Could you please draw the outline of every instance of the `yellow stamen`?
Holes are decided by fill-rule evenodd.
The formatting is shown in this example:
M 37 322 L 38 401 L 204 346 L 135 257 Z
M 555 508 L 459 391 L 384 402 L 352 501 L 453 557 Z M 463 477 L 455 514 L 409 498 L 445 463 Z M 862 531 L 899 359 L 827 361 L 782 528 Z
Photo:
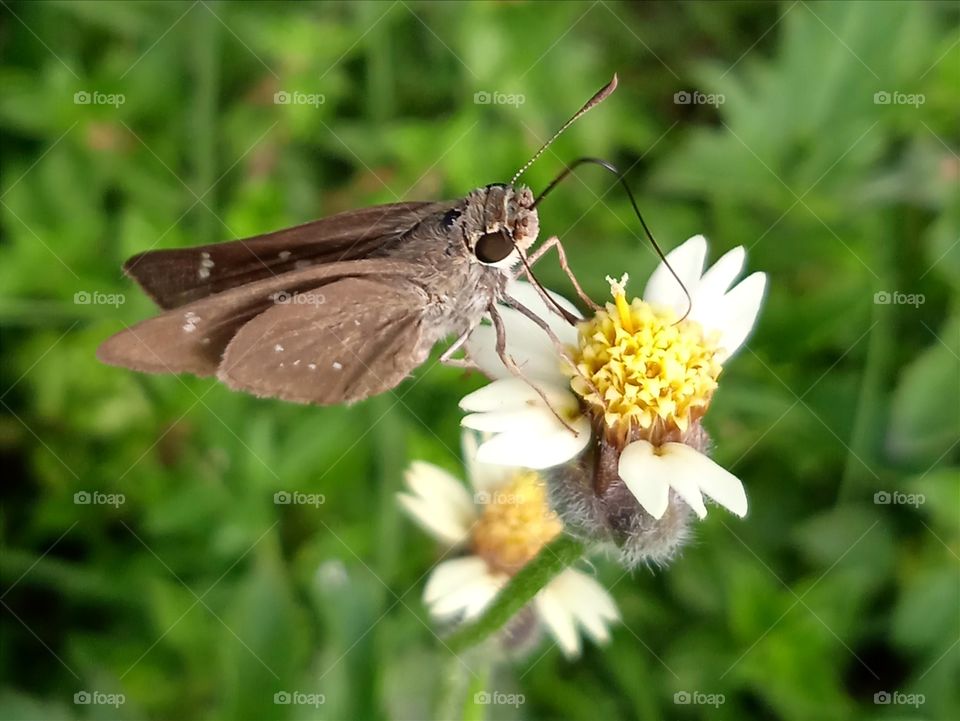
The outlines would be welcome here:
M 624 286 L 627 279 L 625 275 L 619 282 L 609 278 L 613 302 L 579 325 L 579 346 L 574 353 L 580 375 L 572 377 L 572 388 L 602 415 L 608 427 L 624 425 L 648 430 L 656 426 L 685 431 L 691 422 L 703 414 L 710 402 L 722 367 L 717 357 L 717 337 L 705 337 L 701 324 L 691 320 L 679 321 L 672 309 L 656 308 L 638 298 L 627 303 Z
M 514 574 L 535 556 L 545 545 L 562 531 L 562 522 L 549 508 L 545 486 L 539 475 L 531 471 L 520 471 L 510 483 L 488 494 L 487 502 L 479 519 L 473 528 L 472 547 L 475 553 L 485 559 L 492 569 Z

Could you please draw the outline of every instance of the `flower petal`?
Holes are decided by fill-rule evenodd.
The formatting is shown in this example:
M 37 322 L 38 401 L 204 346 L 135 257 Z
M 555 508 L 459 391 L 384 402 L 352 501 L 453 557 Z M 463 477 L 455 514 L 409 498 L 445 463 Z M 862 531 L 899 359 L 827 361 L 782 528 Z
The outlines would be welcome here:
M 557 422 L 557 429 L 548 433 L 532 434 L 523 430 L 515 432 L 498 434 L 480 446 L 477 456 L 480 462 L 537 469 L 546 468 L 564 463 L 575 457 L 589 444 L 591 436 L 589 421 L 585 418 L 579 418 L 571 424 L 578 433 L 575 434 L 563 427 Z
M 722 305 L 720 346 L 725 350 L 724 360 L 734 354 L 746 340 L 754 325 L 762 303 L 766 284 L 766 273 L 757 272 L 752 274 L 739 283 L 724 297 Z
M 512 409 L 522 409 L 531 405 L 543 405 L 543 400 L 534 388 L 523 379 L 510 378 L 494 381 L 462 398 L 459 405 L 465 411 L 476 412 L 498 411 Z M 537 386 L 557 409 L 572 409 L 577 407 L 577 399 L 568 388 L 539 382 Z
M 455 590 L 473 577 L 486 573 L 488 567 L 485 561 L 477 556 L 467 556 L 444 561 L 437 564 L 431 572 L 424 591 L 424 600 L 426 604 L 431 604 Z
M 424 529 L 448 543 L 458 543 L 463 541 L 476 515 L 476 509 L 467 488 L 457 479 L 443 469 L 426 462 L 416 461 L 405 472 L 405 483 L 412 493 L 399 493 L 397 497 L 402 506 Z
M 671 307 L 680 315 L 687 311 L 687 300 L 683 286 L 693 295 L 700 281 L 707 250 L 707 240 L 701 235 L 692 237 L 666 255 L 669 267 L 662 261 L 651 275 L 643 294 L 643 300 L 653 305 Z M 670 271 L 672 267 L 683 285 L 679 284 Z
M 576 658 L 580 653 L 581 645 L 572 614 L 563 601 L 562 594 L 558 593 L 555 588 L 551 588 L 552 584 L 549 584 L 536 595 L 534 603 L 538 615 L 567 658 Z
M 701 491 L 718 503 L 742 518 L 747 513 L 748 503 L 742 483 L 737 477 L 703 454 L 686 445 L 678 443 L 668 443 L 661 447 L 661 459 L 666 459 L 666 464 L 671 474 L 671 484 L 673 478 L 684 477 L 697 485 Z
M 661 466 L 661 458 L 655 454 L 653 445 L 643 439 L 628 444 L 621 454 L 618 469 L 620 477 L 643 508 L 656 519 L 661 519 L 668 505 L 670 486 Z
M 614 601 L 606 589 L 591 576 L 573 568 L 568 568 L 551 581 L 548 587 L 564 600 L 566 606 L 595 642 L 604 643 L 609 640 L 608 623 L 618 621 L 620 617 Z
M 558 354 L 548 334 L 535 323 L 518 311 L 501 304 L 497 308 L 503 321 L 507 352 L 528 377 L 564 385 L 565 379 L 562 370 L 564 361 Z M 506 293 L 530 310 L 546 323 L 563 344 L 576 345 L 577 329 L 564 320 L 553 308 L 549 308 L 529 282 L 512 281 L 507 284 Z M 504 365 L 496 349 L 496 331 L 488 321 L 472 332 L 465 345 L 468 358 L 486 375 L 493 379 L 514 377 Z M 573 304 L 558 294 L 548 291 L 560 306 L 579 317 L 580 313 Z
M 549 408 L 542 403 L 538 406 L 531 405 L 521 409 L 513 409 L 469 414 L 462 419 L 461 425 L 475 430 L 496 433 L 522 431 L 532 435 L 545 433 L 558 429 L 559 421 Z
M 704 273 L 697 286 L 694 298 L 694 310 L 691 314 L 700 306 L 712 307 L 721 300 L 733 284 L 735 280 L 742 270 L 745 259 L 745 249 L 741 246 L 737 246 L 726 253 L 719 259 Z
M 469 430 L 465 430 L 461 437 L 462 453 L 469 481 L 475 491 L 492 491 L 506 484 L 511 479 L 511 471 L 508 467 L 480 462 L 477 458 L 478 443 L 477 434 Z
M 505 574 L 491 574 L 485 560 L 476 556 L 468 556 L 463 558 L 446 561 L 438 565 L 431 574 L 424 593 L 424 601 L 429 607 L 431 615 L 440 619 L 451 619 L 462 614 L 467 618 L 471 618 L 479 614 L 495 595 L 508 578 Z

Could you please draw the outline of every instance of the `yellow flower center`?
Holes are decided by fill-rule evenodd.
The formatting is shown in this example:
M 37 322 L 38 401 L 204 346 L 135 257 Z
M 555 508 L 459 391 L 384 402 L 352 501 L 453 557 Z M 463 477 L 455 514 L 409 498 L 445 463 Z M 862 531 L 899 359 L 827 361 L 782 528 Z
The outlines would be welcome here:
M 509 484 L 487 494 L 485 507 L 473 530 L 472 548 L 475 553 L 484 559 L 492 569 L 512 574 L 517 572 L 549 542 L 562 531 L 562 523 L 548 505 L 546 488 L 539 475 L 531 471 L 520 471 Z
M 571 386 L 589 405 L 601 412 L 608 427 L 637 427 L 646 430 L 658 425 L 685 431 L 691 422 L 702 416 L 709 404 L 722 368 L 718 358 L 717 337 L 706 337 L 699 323 L 691 320 L 679 320 L 672 309 L 656 308 L 638 298 L 627 303 L 623 285 L 627 279 L 626 275 L 619 283 L 609 278 L 614 303 L 609 303 L 592 318 L 579 324 L 579 346 L 574 353 L 579 373 L 572 378 Z

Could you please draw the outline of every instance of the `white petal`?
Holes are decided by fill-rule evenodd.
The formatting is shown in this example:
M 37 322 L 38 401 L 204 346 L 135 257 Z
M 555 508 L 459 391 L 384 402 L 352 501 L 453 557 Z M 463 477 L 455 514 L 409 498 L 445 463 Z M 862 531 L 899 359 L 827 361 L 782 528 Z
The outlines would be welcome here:
M 710 307 L 719 302 L 730 288 L 735 280 L 742 270 L 745 259 L 745 249 L 741 246 L 737 246 L 726 253 L 708 269 L 700 280 L 693 298 L 694 311 L 690 312 L 692 317 L 699 306 L 704 305 Z
M 431 604 L 455 591 L 472 579 L 487 574 L 488 568 L 486 562 L 478 556 L 468 556 L 441 562 L 432 570 L 424 591 L 424 600 L 427 604 Z
M 510 296 L 548 322 L 558 335 L 572 327 L 552 307 L 548 308 L 535 287 L 530 283 L 525 281 L 511 280 L 506 284 L 506 294 Z M 547 293 L 563 308 L 570 313 L 579 318 L 583 317 L 579 309 L 570 301 L 559 294 L 548 289 Z M 577 336 L 574 330 L 573 339 Z
M 558 352 L 546 331 L 518 311 L 501 304 L 497 308 L 503 321 L 507 353 L 529 378 L 564 384 L 567 380 L 562 371 L 565 362 Z M 465 345 L 467 356 L 484 374 L 493 379 L 513 377 L 497 353 L 495 328 L 487 321 L 472 332 Z M 573 346 L 577 341 L 577 330 L 554 310 L 549 309 L 531 284 L 517 281 L 508 284 L 506 293 L 544 320 L 561 342 Z M 561 296 L 550 293 L 560 306 L 577 316 L 582 316 L 573 305 Z
M 576 629 L 572 613 L 567 609 L 560 595 L 548 585 L 536 595 L 534 603 L 538 615 L 558 644 L 567 658 L 574 658 L 580 654 L 580 639 Z
M 689 239 L 666 255 L 669 266 L 673 268 L 683 285 L 680 285 L 665 263 L 661 262 L 651 275 L 643 295 L 643 300 L 654 305 L 672 307 L 679 315 L 687 310 L 687 298 L 683 290 L 683 286 L 693 295 L 699 284 L 703 270 L 707 249 L 706 239 L 700 234 Z
M 621 454 L 618 469 L 620 477 L 643 508 L 654 518 L 661 519 L 668 505 L 670 486 L 661 466 L 661 458 L 654 453 L 654 447 L 647 441 L 639 440 L 628 444 Z
M 491 491 L 502 486 L 510 480 L 512 474 L 509 467 L 485 463 L 481 463 L 476 457 L 479 444 L 477 438 L 477 434 L 469 430 L 464 430 L 461 441 L 463 458 L 469 480 L 475 491 Z
M 722 307 L 720 344 L 725 352 L 724 360 L 736 352 L 747 338 L 753 327 L 762 304 L 766 283 L 766 273 L 755 272 L 736 285 L 723 299 Z
M 461 481 L 443 469 L 430 463 L 415 460 L 405 472 L 405 483 L 410 490 L 440 512 L 471 522 L 475 512 L 470 493 Z
M 746 495 L 741 481 L 734 475 L 703 454 L 688 446 L 678 443 L 666 443 L 661 449 L 663 454 L 660 458 L 665 460 L 672 478 L 685 477 L 696 483 L 700 490 L 715 501 L 740 517 L 746 516 L 748 505 Z
M 546 468 L 564 463 L 577 456 L 589 444 L 591 435 L 589 421 L 581 417 L 572 424 L 577 433 L 573 433 L 557 423 L 557 429 L 551 432 L 537 435 L 522 431 L 500 434 L 485 442 L 480 446 L 477 457 L 481 462 L 538 469 Z
M 611 596 L 595 579 L 579 570 L 568 568 L 551 581 L 549 585 L 563 601 L 566 606 L 595 642 L 603 643 L 609 640 L 609 634 L 607 623 L 619 620 L 619 613 Z
M 424 596 L 431 614 L 438 619 L 451 619 L 462 615 L 465 621 L 477 616 L 496 595 L 498 591 L 509 578 L 504 574 L 491 574 L 485 562 L 476 556 L 443 563 L 433 573 L 435 574 L 445 565 L 462 561 L 468 561 L 444 578 L 441 585 L 444 592 L 440 593 L 437 586 L 431 589 L 432 575 Z
M 559 421 L 550 409 L 541 403 L 538 407 L 533 405 L 520 409 L 515 409 L 469 414 L 462 419 L 461 424 L 467 428 L 494 433 L 524 431 L 532 435 L 545 433 L 558 429 Z
M 397 493 L 397 500 L 408 514 L 425 530 L 438 539 L 452 545 L 456 545 L 467 540 L 472 519 L 468 523 L 461 518 L 445 512 L 421 497 L 405 493 Z
M 464 411 L 475 412 L 498 411 L 512 409 L 522 409 L 532 404 L 542 405 L 543 400 L 534 388 L 522 379 L 515 378 L 494 381 L 461 399 L 460 406 Z M 578 407 L 576 397 L 568 388 L 539 382 L 536 386 L 541 390 L 554 407 L 561 409 L 570 409 Z

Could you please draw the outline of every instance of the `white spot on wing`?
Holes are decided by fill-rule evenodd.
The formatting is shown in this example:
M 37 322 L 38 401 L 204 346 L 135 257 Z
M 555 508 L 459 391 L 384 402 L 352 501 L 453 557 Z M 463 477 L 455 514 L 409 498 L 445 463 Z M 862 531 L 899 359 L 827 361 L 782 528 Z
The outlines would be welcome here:
M 291 251 L 285 250 L 280 252 L 279 251 L 278 256 L 279 260 L 284 261 L 288 259 L 291 255 Z
M 284 352 L 284 348 L 281 344 L 277 343 L 279 344 L 275 344 L 274 349 L 275 352 Z
M 206 279 L 210 277 L 210 269 L 214 267 L 215 263 L 211 258 L 209 252 L 203 251 L 201 254 L 200 266 L 198 270 L 198 277 L 201 279 Z
M 311 370 L 316 370 L 317 366 L 315 363 L 309 363 L 307 367 Z
M 197 314 L 192 311 L 189 311 L 184 314 L 184 325 L 182 326 L 182 330 L 187 333 L 191 333 L 195 331 L 201 319 Z
M 332 363 L 332 368 L 337 371 L 342 370 L 343 366 L 340 362 L 336 361 Z
M 298 270 L 306 268 L 312 265 L 312 261 L 302 260 L 297 260 L 294 264 L 294 269 Z

